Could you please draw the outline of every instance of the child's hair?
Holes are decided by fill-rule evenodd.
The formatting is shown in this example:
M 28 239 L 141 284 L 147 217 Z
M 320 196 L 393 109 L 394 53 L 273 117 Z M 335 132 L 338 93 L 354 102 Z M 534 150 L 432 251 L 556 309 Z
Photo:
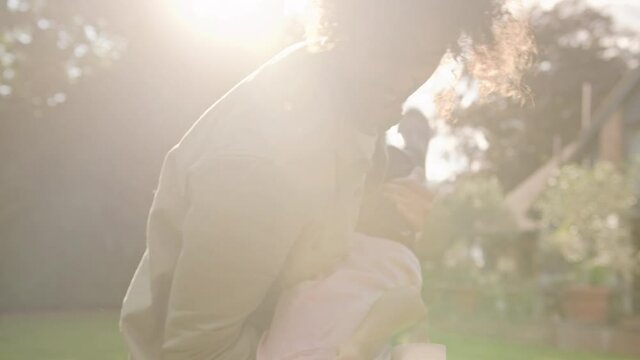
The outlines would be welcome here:
M 313 0 L 315 12 L 307 24 L 307 37 L 329 47 L 340 40 L 348 40 L 353 44 L 373 50 L 378 49 L 391 56 L 398 55 L 393 49 L 404 50 L 414 48 L 419 51 L 430 46 L 420 39 L 427 30 L 438 29 L 450 52 L 456 59 L 463 60 L 467 72 L 475 78 L 481 95 L 497 94 L 521 99 L 527 90 L 522 86 L 522 74 L 530 64 L 536 49 L 527 23 L 517 18 L 508 8 L 505 0 Z M 424 25 L 436 24 L 430 27 Z

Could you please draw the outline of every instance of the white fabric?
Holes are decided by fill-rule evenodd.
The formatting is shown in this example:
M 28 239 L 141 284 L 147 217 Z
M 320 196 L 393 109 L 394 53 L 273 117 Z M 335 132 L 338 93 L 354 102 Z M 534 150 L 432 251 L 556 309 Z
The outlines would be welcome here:
M 270 330 L 263 336 L 258 349 L 257 360 L 333 360 L 338 348 L 357 328 L 378 298 L 384 293 L 392 289 L 402 287 L 415 287 L 420 290 L 422 283 L 419 261 L 409 249 L 399 243 L 358 234 L 348 258 L 342 263 L 326 278 L 304 282 L 282 294 L 279 300 Z M 412 359 L 422 353 L 430 356 L 422 359 L 444 359 L 440 347 L 424 344 L 418 344 L 413 346 L 406 345 L 400 353 L 405 353 L 401 359 Z M 386 351 L 377 358 L 381 360 L 391 358 L 390 351 Z

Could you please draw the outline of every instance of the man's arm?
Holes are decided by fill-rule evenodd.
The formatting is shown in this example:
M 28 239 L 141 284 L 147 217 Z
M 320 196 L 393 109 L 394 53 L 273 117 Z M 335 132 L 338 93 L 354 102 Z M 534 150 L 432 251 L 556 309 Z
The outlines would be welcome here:
M 203 359 L 212 360 L 240 360 L 254 358 L 258 333 L 244 325 L 246 319 L 260 304 L 280 273 L 299 228 L 294 191 L 278 167 L 265 159 L 241 156 L 231 156 L 212 160 L 194 170 L 187 178 L 189 209 L 184 221 L 182 250 L 177 263 L 169 299 L 162 354 L 164 360 Z
M 421 298 L 419 289 L 412 287 L 403 287 L 387 291 L 376 301 L 354 335 L 339 349 L 338 360 L 368 360 L 373 358 L 395 334 L 408 329 L 423 319 L 426 315 L 426 308 Z

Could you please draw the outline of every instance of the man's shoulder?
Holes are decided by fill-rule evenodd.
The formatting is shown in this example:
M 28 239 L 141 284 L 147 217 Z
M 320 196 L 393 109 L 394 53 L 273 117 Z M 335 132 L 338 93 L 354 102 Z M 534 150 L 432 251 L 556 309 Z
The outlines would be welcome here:
M 306 88 L 304 76 L 292 76 L 299 70 L 297 66 L 308 60 L 299 45 L 286 50 L 242 81 L 206 111 L 181 140 L 175 150 L 181 162 L 188 163 L 198 162 L 205 158 L 220 156 L 251 156 L 268 159 L 285 166 L 299 166 L 309 162 L 311 167 L 323 167 L 329 154 L 331 139 L 330 120 L 308 102 L 314 91 L 310 83 Z

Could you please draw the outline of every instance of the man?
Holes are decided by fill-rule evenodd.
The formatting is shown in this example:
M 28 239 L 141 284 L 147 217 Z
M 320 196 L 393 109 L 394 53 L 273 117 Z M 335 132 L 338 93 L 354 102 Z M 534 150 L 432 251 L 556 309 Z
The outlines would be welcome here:
M 147 248 L 123 303 L 121 327 L 133 360 L 169 360 L 190 359 L 241 360 L 254 358 L 262 327 L 257 319 L 262 312 L 269 319 L 268 303 L 281 289 L 327 272 L 348 252 L 350 235 L 356 222 L 364 176 L 369 167 L 376 140 L 392 123 L 404 99 L 432 74 L 446 50 L 455 47 L 462 33 L 479 42 L 491 39 L 491 18 L 496 14 L 494 1 L 438 0 L 327 0 L 320 2 L 321 13 L 306 46 L 293 46 L 242 82 L 207 111 L 165 159 L 147 226 Z

